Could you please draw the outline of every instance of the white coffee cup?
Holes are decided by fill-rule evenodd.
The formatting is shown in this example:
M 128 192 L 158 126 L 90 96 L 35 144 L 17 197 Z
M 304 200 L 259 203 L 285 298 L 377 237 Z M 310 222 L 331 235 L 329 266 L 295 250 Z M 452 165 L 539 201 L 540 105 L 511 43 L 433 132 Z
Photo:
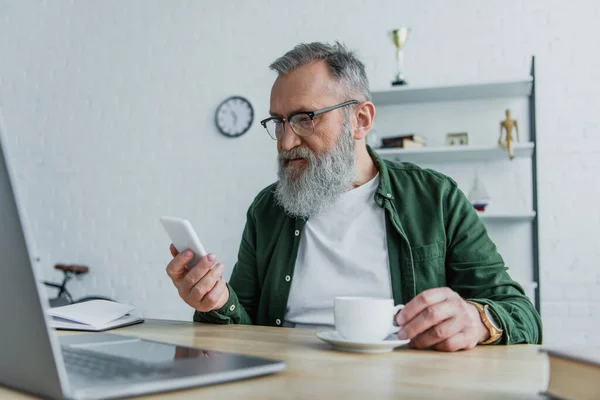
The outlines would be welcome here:
M 389 335 L 397 332 L 402 328 L 394 324 L 395 316 L 405 305 L 394 305 L 394 299 L 362 297 L 336 297 L 334 301 L 334 318 L 336 331 L 345 339 L 355 341 L 379 341 L 384 339 Z

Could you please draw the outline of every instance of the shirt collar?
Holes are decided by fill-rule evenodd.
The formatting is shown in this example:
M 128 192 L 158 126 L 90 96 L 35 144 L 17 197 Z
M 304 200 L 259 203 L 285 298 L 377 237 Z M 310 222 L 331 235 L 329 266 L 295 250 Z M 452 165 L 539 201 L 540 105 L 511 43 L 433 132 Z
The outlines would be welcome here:
M 395 198 L 390 181 L 389 173 L 386 165 L 383 159 L 367 144 L 367 150 L 373 161 L 378 171 L 379 171 L 380 179 L 379 185 L 377 189 L 376 194 L 391 200 Z

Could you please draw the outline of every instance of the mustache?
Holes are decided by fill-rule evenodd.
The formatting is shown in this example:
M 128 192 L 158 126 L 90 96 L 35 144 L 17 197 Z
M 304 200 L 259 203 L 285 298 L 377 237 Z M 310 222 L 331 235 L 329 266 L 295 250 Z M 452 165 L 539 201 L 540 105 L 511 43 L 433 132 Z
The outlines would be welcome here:
M 315 154 L 307 148 L 297 147 L 288 151 L 282 150 L 278 155 L 278 159 L 281 161 L 299 158 L 311 159 L 315 157 Z

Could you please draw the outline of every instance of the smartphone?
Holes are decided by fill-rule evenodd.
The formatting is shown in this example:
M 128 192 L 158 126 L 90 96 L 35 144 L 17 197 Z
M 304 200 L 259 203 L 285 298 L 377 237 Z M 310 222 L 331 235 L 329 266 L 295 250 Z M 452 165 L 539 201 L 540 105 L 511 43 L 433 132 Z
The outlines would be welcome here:
M 190 222 L 185 219 L 167 216 L 162 216 L 160 221 L 176 249 L 179 253 L 188 249 L 194 251 L 194 258 L 188 265 L 189 267 L 193 267 L 199 262 L 201 258 L 207 255 L 207 253 L 204 248 Z

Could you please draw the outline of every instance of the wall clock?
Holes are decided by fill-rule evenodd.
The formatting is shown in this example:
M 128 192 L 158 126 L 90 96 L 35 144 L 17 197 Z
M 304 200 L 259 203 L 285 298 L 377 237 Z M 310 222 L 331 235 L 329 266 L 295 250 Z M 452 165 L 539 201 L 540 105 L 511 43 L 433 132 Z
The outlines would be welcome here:
M 235 138 L 240 136 L 247 132 L 253 123 L 254 113 L 251 103 L 246 99 L 240 96 L 233 96 L 226 99 L 217 107 L 215 115 L 215 123 L 220 133 L 227 137 Z

